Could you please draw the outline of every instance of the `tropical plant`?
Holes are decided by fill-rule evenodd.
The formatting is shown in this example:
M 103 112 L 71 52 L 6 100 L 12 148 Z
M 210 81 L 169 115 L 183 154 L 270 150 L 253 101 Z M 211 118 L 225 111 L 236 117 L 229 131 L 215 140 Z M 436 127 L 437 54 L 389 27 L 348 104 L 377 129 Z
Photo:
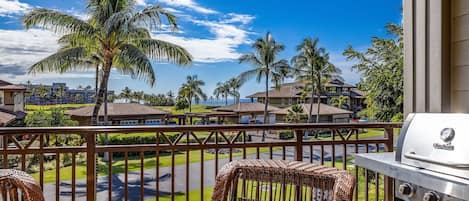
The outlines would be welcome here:
M 189 53 L 181 47 L 171 43 L 151 38 L 149 29 L 159 28 L 164 17 L 172 28 L 177 29 L 175 16 L 169 13 L 160 6 L 149 6 L 137 12 L 134 0 L 88 0 L 87 12 L 91 15 L 89 20 L 85 21 L 69 15 L 53 10 L 41 8 L 33 9 L 22 19 L 26 29 L 36 26 L 42 27 L 60 34 L 66 34 L 58 40 L 63 45 L 57 52 L 34 64 L 29 69 L 29 73 L 52 71 L 61 73 L 73 70 L 79 70 L 85 68 L 95 68 L 101 71 L 99 87 L 93 114 L 96 124 L 98 112 L 102 104 L 106 101 L 109 78 L 113 68 L 134 78 L 144 79 L 153 87 L 156 78 L 150 59 L 162 60 L 180 65 L 190 64 L 192 59 Z
M 244 83 L 248 80 L 255 77 L 257 82 L 260 83 L 264 78 L 265 82 L 265 91 L 266 89 L 264 104 L 265 104 L 264 111 L 264 123 L 268 123 L 268 116 L 269 94 L 268 92 L 269 88 L 269 83 L 273 83 L 275 87 L 278 87 L 282 81 L 288 74 L 290 67 L 287 60 L 284 59 L 278 60 L 277 59 L 279 53 L 284 50 L 284 45 L 277 43 L 269 32 L 267 32 L 264 38 L 260 38 L 256 40 L 252 46 L 254 52 L 242 55 L 239 59 L 240 63 L 249 63 L 255 68 L 244 72 L 239 75 L 240 83 Z M 265 139 L 265 132 L 263 132 L 262 141 L 266 140 Z
M 59 107 L 53 107 L 50 109 L 51 110 L 46 112 L 45 110 L 41 109 L 27 115 L 25 119 L 26 126 L 31 127 L 52 127 L 73 126 L 77 126 L 78 124 L 79 123 L 70 119 L 70 116 L 64 114 L 64 109 Z M 47 146 L 51 145 L 51 135 L 49 134 L 45 136 L 45 146 Z M 58 140 L 57 135 L 55 139 L 56 144 L 57 146 Z
M 239 91 L 242 85 L 242 84 L 241 80 L 237 77 L 236 78 L 232 78 L 227 81 L 228 86 L 230 87 L 229 94 L 234 97 L 235 103 L 239 103 L 240 101 L 240 93 Z
M 62 86 L 60 86 L 55 90 L 54 95 L 56 100 L 56 104 L 62 104 L 63 98 L 65 95 L 65 88 Z
M 376 37 L 372 39 L 372 45 L 366 51 L 362 52 L 356 50 L 351 47 L 345 50 L 343 54 L 350 60 L 354 60 L 359 61 L 352 68 L 362 74 L 363 78 L 359 84 L 360 89 L 367 92 L 366 101 L 367 107 L 363 113 L 366 113 L 368 117 L 374 118 L 379 121 L 402 121 L 403 103 L 403 29 L 398 25 L 390 24 L 386 26 L 389 33 L 395 37 L 388 39 Z
M 214 90 L 213 94 L 217 99 L 221 96 L 225 101 L 225 106 L 229 105 L 228 104 L 228 97 L 230 93 L 231 88 L 229 84 L 225 82 L 226 83 L 218 82 L 215 89 Z
M 207 95 L 205 94 L 201 88 L 201 87 L 205 85 L 204 81 L 198 79 L 197 75 L 191 75 L 193 76 L 188 76 L 186 77 L 186 81 L 180 88 L 178 94 L 179 97 L 186 100 L 188 104 L 189 110 L 190 113 L 192 110 L 192 101 L 194 101 L 197 105 L 201 99 L 205 101 L 207 99 Z
M 319 118 L 321 98 L 321 93 L 323 89 L 322 83 L 326 82 L 331 79 L 341 79 L 339 75 L 341 71 L 332 64 L 329 60 L 329 56 L 324 48 L 319 48 L 318 45 L 319 39 L 305 38 L 301 44 L 297 46 L 298 54 L 291 59 L 291 61 L 294 65 L 293 70 L 297 80 L 301 81 L 305 83 L 305 89 L 309 89 L 311 93 L 310 100 L 310 107 L 308 113 L 308 122 L 311 123 L 312 121 L 312 110 L 314 102 L 314 95 L 316 94 L 318 100 L 317 101 L 318 105 L 317 109 L 316 122 L 319 122 Z
M 289 110 L 288 108 L 288 112 L 285 118 L 286 122 L 293 122 L 297 123 L 301 121 L 304 117 L 305 116 L 303 107 L 300 105 L 293 105 Z
M 84 98 L 86 98 L 81 94 L 75 94 L 74 99 L 75 103 L 83 103 L 84 102 Z
M 132 96 L 132 99 L 135 100 L 136 103 L 140 103 L 143 98 L 144 98 L 143 95 L 144 97 L 144 92 L 142 91 L 134 91 L 131 96 Z
M 125 99 L 125 100 L 127 103 L 131 102 L 132 98 L 132 91 L 129 87 L 125 87 L 121 92 L 119 95 L 119 97 Z
M 332 97 L 330 101 L 333 106 L 344 109 L 350 109 L 350 100 L 348 96 L 344 96 L 342 95 L 338 97 Z

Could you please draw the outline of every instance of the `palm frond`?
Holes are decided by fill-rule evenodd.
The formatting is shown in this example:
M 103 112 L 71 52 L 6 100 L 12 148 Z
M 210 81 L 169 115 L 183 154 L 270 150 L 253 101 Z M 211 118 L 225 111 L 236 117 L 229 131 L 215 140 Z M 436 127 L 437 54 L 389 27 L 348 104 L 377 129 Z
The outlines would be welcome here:
M 123 71 L 126 72 L 133 72 L 132 76 L 135 78 L 142 79 L 146 81 L 152 86 L 154 85 L 155 81 L 155 74 L 151 62 L 147 56 L 137 47 L 133 45 L 129 44 L 125 44 L 120 47 L 121 51 L 120 54 L 116 58 L 116 63 L 120 64 L 119 67 L 125 69 L 131 66 L 133 70 L 131 71 Z M 122 67 L 126 65 L 128 67 Z
M 238 76 L 238 77 L 240 81 L 240 82 L 244 84 L 245 83 L 249 80 L 257 76 L 259 72 L 259 70 L 257 69 L 254 69 L 246 71 L 242 73 Z M 259 83 L 259 80 L 258 81 Z
M 242 55 L 239 59 L 239 63 L 249 63 L 255 66 L 256 67 L 260 67 L 264 66 L 263 62 L 253 53 L 249 53 Z
M 69 15 L 53 10 L 41 8 L 37 8 L 32 10 L 25 15 L 22 20 L 24 25 L 25 25 L 26 29 L 30 29 L 32 27 L 37 26 L 45 28 L 50 30 L 56 33 L 63 34 L 72 33 L 76 33 L 84 35 L 92 35 L 96 30 L 88 23 L 73 16 Z
M 40 72 L 54 72 L 63 73 L 69 71 L 84 69 L 91 68 L 93 63 L 92 61 L 88 60 L 87 53 L 86 49 L 82 47 L 75 47 L 77 48 L 62 49 L 55 53 L 49 56 L 34 64 L 28 69 L 28 73 L 33 74 Z
M 143 24 L 152 29 L 161 27 L 162 21 L 161 17 L 164 16 L 167 20 L 168 23 L 174 32 L 177 28 L 176 17 L 160 6 L 150 6 L 145 8 L 141 11 L 135 14 L 132 19 L 132 23 L 141 24 Z
M 148 56 L 153 59 L 163 61 L 171 62 L 180 65 L 187 65 L 192 63 L 192 57 L 189 52 L 188 52 L 182 47 L 172 43 L 159 40 L 155 39 L 140 39 L 133 41 L 138 48 L 139 48 Z

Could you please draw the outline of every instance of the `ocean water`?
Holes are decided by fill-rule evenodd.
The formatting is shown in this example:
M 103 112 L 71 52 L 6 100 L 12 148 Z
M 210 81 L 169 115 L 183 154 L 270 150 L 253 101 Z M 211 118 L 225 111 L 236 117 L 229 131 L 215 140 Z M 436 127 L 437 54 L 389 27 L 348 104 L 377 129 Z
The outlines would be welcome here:
M 225 100 L 223 99 L 215 99 L 213 100 L 201 101 L 200 100 L 198 104 L 202 105 L 211 106 L 225 106 Z M 240 102 L 243 103 L 250 103 L 251 101 L 251 99 L 240 99 Z M 235 99 L 228 99 L 228 105 L 231 105 L 235 103 Z M 255 100 L 254 98 L 254 102 L 258 102 Z M 193 104 L 196 104 L 194 101 Z

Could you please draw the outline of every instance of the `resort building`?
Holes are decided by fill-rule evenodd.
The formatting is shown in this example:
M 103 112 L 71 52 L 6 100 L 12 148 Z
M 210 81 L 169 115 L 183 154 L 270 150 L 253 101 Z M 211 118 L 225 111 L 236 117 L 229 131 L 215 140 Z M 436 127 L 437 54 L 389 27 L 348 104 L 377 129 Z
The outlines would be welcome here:
M 108 121 L 107 125 L 122 126 L 147 125 L 158 125 L 165 124 L 165 122 L 170 113 L 168 112 L 151 107 L 139 104 L 133 103 L 108 103 Z M 66 114 L 70 115 L 72 119 L 78 121 L 80 126 L 87 126 L 91 125 L 92 119 L 92 114 L 94 106 L 85 107 L 73 110 L 67 111 Z M 103 117 L 104 115 L 104 106 L 102 106 L 99 112 L 99 125 L 105 125 Z
M 0 126 L 5 127 L 3 126 L 21 125 L 26 115 L 24 111 L 24 94 L 26 89 L 24 87 L 17 85 L 1 80 L 0 81 Z
M 234 104 L 227 106 L 213 109 L 213 111 L 220 112 L 231 112 L 235 114 L 236 114 L 237 118 L 235 119 L 231 119 L 232 121 L 243 124 L 254 123 L 264 123 L 264 113 L 265 105 L 262 103 L 237 103 L 239 104 Z M 276 123 L 276 116 L 272 112 L 279 110 L 280 108 L 273 106 L 269 105 L 268 108 L 269 118 L 269 122 L 267 123 L 272 123 L 270 124 Z
M 325 104 L 321 103 L 319 110 L 319 123 L 346 123 L 350 122 L 353 112 L 335 107 Z M 292 106 L 279 110 L 271 112 L 276 115 L 276 122 L 286 122 L 286 118 L 289 112 L 292 108 Z M 308 115 L 310 108 L 310 104 L 298 104 L 302 107 L 303 111 L 300 115 L 302 116 L 302 120 L 299 122 L 307 122 Z M 312 110 L 312 118 L 314 123 L 316 120 L 317 112 L 318 108 L 318 104 L 314 102 Z
M 26 88 L 26 97 L 25 104 L 41 105 L 62 104 L 67 104 L 74 103 L 81 104 L 94 103 L 95 101 L 94 94 L 95 96 L 95 89 L 71 89 L 64 83 L 54 83 L 51 85 L 34 84 L 23 85 L 24 88 Z M 108 96 L 115 95 L 113 90 L 108 91 Z
M 320 95 L 321 103 L 327 104 L 331 104 L 331 99 L 335 97 L 346 96 L 349 98 L 349 103 L 350 107 L 353 112 L 357 112 L 361 110 L 366 107 L 365 102 L 366 93 L 360 90 L 355 86 L 345 83 L 339 80 L 333 80 L 325 84 L 325 92 Z M 283 84 L 278 88 L 274 88 L 269 91 L 269 104 L 278 107 L 283 108 L 297 104 L 309 103 L 311 95 L 303 95 L 304 87 L 304 82 L 294 82 L 292 83 L 287 83 Z M 265 92 L 260 92 L 247 96 L 247 98 L 251 98 L 251 100 L 257 99 L 257 102 L 263 103 L 265 99 Z M 315 94 L 314 102 L 317 102 L 317 97 Z

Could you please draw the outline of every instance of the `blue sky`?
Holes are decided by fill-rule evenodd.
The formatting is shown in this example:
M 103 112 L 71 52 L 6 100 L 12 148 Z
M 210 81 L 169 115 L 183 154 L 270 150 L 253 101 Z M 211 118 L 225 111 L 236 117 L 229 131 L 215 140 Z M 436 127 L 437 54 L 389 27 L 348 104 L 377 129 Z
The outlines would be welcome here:
M 343 50 L 350 45 L 357 49 L 363 50 L 368 47 L 372 36 L 387 37 L 384 27 L 386 23 L 400 23 L 402 18 L 400 9 L 402 4 L 401 0 L 304 0 L 290 1 L 268 0 L 137 0 L 139 7 L 161 4 L 177 15 L 180 29 L 177 33 L 171 32 L 163 27 L 153 32 L 153 37 L 169 41 L 184 46 L 194 57 L 195 61 L 190 67 L 182 67 L 161 63 L 154 63 L 157 79 L 156 85 L 152 88 L 143 81 L 131 79 L 116 72 L 111 75 L 110 89 L 118 91 L 127 86 L 135 90 L 143 90 L 148 93 L 164 93 L 170 90 L 176 91 L 187 75 L 196 74 L 207 83 L 204 89 L 207 94 L 211 95 L 217 82 L 221 82 L 253 67 L 238 63 L 237 59 L 241 54 L 250 52 L 250 43 L 270 31 L 276 40 L 286 46 L 285 51 L 281 53 L 281 57 L 288 59 L 295 54 L 295 47 L 306 37 L 318 37 L 321 45 L 329 51 L 332 61 L 343 70 L 342 75 L 347 83 L 357 83 L 360 76 L 350 69 L 352 62 L 347 62 L 342 55 Z M 40 7 L 60 10 L 83 19 L 88 18 L 85 9 L 86 0 L 0 0 L 0 78 L 16 83 L 30 81 L 37 83 L 49 84 L 53 82 L 65 82 L 72 87 L 80 85 L 93 85 L 93 72 L 72 72 L 61 75 L 50 73 L 27 75 L 25 70 L 28 66 L 54 52 L 58 47 L 55 41 L 58 36 L 46 30 L 36 29 L 25 31 L 20 22 L 21 16 L 29 10 Z M 263 85 L 251 80 L 241 88 L 242 97 L 263 90 Z

